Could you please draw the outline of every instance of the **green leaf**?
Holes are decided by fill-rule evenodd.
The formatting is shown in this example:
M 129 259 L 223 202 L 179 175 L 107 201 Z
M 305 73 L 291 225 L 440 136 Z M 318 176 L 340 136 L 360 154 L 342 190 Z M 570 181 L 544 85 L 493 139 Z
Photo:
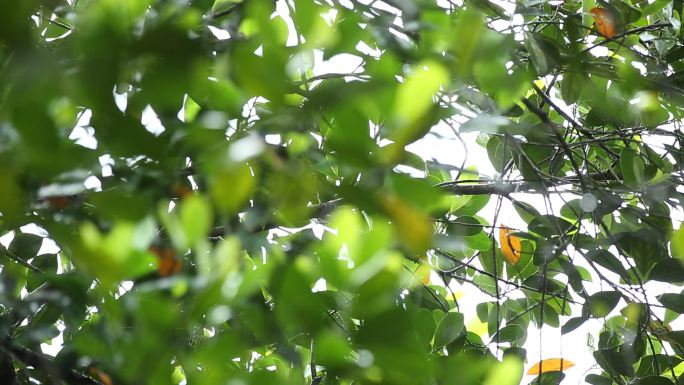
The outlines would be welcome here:
M 478 214 L 479 211 L 486 206 L 491 197 L 490 195 L 475 195 L 471 196 L 465 204 L 454 211 L 453 214 L 459 216 L 472 216 Z
M 526 331 L 520 325 L 514 324 L 510 324 L 512 325 L 507 325 L 498 331 L 498 333 L 492 339 L 501 342 L 508 342 L 523 341 L 526 337 Z
M 498 133 L 502 130 L 499 128 L 507 125 L 511 122 L 508 118 L 501 116 L 494 116 L 482 114 L 470 120 L 460 126 L 460 132 L 462 133 L 475 132 Z
M 449 225 L 449 234 L 455 236 L 473 236 L 479 234 L 482 230 L 482 223 L 474 217 L 470 216 L 461 216 L 456 218 L 456 220 Z
M 294 264 L 284 268 L 280 273 L 283 275 L 277 279 L 274 295 L 274 300 L 277 305 L 275 314 L 282 328 L 287 331 L 293 333 L 304 330 L 317 331 L 322 324 L 323 319 L 320 315 L 324 310 L 324 306 L 320 297 L 311 292 L 307 277 Z
M 684 282 L 684 262 L 676 258 L 669 258 L 661 261 L 656 264 L 651 271 L 649 277 L 652 280 L 670 283 L 675 283 Z
M 416 135 L 418 130 L 423 128 L 418 122 L 424 118 L 434 104 L 433 99 L 438 91 L 448 82 L 449 78 L 448 72 L 440 63 L 428 60 L 417 64 L 413 69 L 413 73 L 409 74 L 408 79 L 402 84 L 398 88 L 394 105 L 394 114 L 398 127 L 393 133 L 392 138 L 397 142 L 401 144 L 407 144 L 417 139 Z
M 668 293 L 657 296 L 657 299 L 667 308 L 676 312 L 680 313 L 684 313 L 684 294 L 677 294 Z
M 500 173 L 512 158 L 512 151 L 508 143 L 504 144 L 504 143 L 500 136 L 491 136 L 487 142 L 486 147 L 489 159 L 493 167 Z M 463 126 L 460 128 L 463 129 Z M 468 124 L 469 122 L 465 123 Z
M 539 75 L 542 76 L 547 74 L 562 63 L 562 62 L 560 53 L 556 43 L 552 40 L 540 34 L 536 33 L 527 32 L 525 41 L 526 47 L 531 56 L 532 61 Z
M 587 302 L 585 305 L 590 313 L 593 317 L 598 318 L 606 317 L 615 307 L 618 303 L 620 299 L 620 293 L 613 291 L 605 291 L 596 293 L 587 298 Z
M 317 361 L 318 364 L 333 368 L 338 367 L 342 367 L 349 362 L 348 357 L 353 351 L 348 342 L 344 336 L 326 331 L 316 338 L 314 344 Z
M 246 164 L 240 164 L 234 166 L 228 167 L 218 170 L 212 175 L 211 182 L 211 195 L 215 204 L 219 208 L 226 214 L 234 214 L 242 208 L 253 192 L 256 184 L 255 177 L 252 173 L 252 169 Z
M 582 95 L 583 89 L 586 83 L 586 79 L 581 75 L 577 73 L 572 72 L 568 72 L 563 74 L 563 78 L 560 85 L 561 93 L 564 101 L 568 104 L 577 103 Z
M 416 332 L 420 340 L 426 347 L 430 345 L 436 330 L 435 320 L 430 310 L 424 308 L 420 308 L 416 314 Z
M 523 375 L 523 363 L 521 359 L 514 355 L 505 355 L 502 361 L 497 363 L 489 372 L 483 385 L 518 385 L 522 379 Z
M 450 312 L 440 321 L 435 332 L 434 341 L 433 343 L 434 349 L 439 349 L 453 342 L 464 330 L 464 318 L 463 314 L 459 313 Z
M 684 260 L 684 226 L 682 226 L 672 234 L 672 238 L 670 242 L 670 247 L 672 254 L 672 256 L 679 259 Z
M 213 220 L 213 212 L 210 205 L 204 197 L 200 195 L 192 195 L 182 200 L 179 210 L 179 216 L 183 226 L 188 245 L 192 246 L 207 236 L 211 227 Z
M 41 270 L 43 272 L 39 272 L 28 270 L 26 289 L 31 292 L 47 281 L 47 274 L 56 274 L 58 267 L 58 256 L 55 254 L 44 254 L 34 257 L 31 261 L 31 265 Z
M 668 332 L 666 335 L 667 338 L 670 339 L 675 342 L 675 345 L 677 345 L 681 348 L 684 344 L 684 330 L 676 330 L 674 331 Z
M 612 385 L 613 381 L 609 378 L 604 377 L 594 374 L 589 374 L 585 377 L 585 381 L 590 384 L 595 385 Z
M 529 383 L 529 385 L 533 385 L 537 384 L 542 385 L 557 385 L 565 378 L 565 374 L 561 372 L 546 372 L 541 374 Z
M 624 316 L 628 323 L 636 324 L 638 325 L 642 323 L 644 315 L 646 314 L 646 308 L 644 304 L 633 302 L 631 302 L 619 312 Z
M 575 317 L 568 320 L 562 325 L 561 329 L 561 333 L 564 334 L 570 333 L 579 327 L 587 321 L 587 318 L 583 317 Z
M 473 71 L 481 90 L 485 91 L 492 95 L 503 112 L 516 106 L 522 96 L 524 97 L 531 80 L 525 68 L 516 67 L 511 71 L 508 70 L 505 62 L 506 56 L 500 54 L 497 59 L 478 62 Z
M 528 203 L 516 200 L 513 203 L 515 209 L 518 214 L 523 220 L 529 224 L 534 218 L 541 216 L 537 209 L 532 205 Z
M 648 306 L 637 292 L 640 281 L 684 285 L 684 229 L 673 231 L 684 204 L 682 138 L 676 127 L 684 118 L 684 41 L 681 34 L 682 0 L 583 1 L 466 1 L 451 9 L 435 1 L 205 0 L 62 0 L 6 1 L 0 1 L 0 334 L 11 339 L 0 356 L 0 383 L 69 382 L 79 372 L 102 384 L 375 384 L 468 385 L 559 384 L 561 372 L 520 378 L 530 327 L 552 326 L 565 335 L 586 331 L 592 355 L 579 360 L 591 371 L 584 381 L 595 385 L 674 384 L 684 372 L 684 330 L 669 332 L 684 311 L 679 289 L 657 291 L 663 324 L 647 324 Z M 503 223 L 517 228 L 522 248 L 517 264 L 506 263 L 489 226 Z M 596 36 L 595 6 L 615 12 L 618 40 Z M 438 281 L 420 285 L 415 269 L 428 261 Z M 585 305 L 580 308 L 559 297 L 568 296 Z M 581 367 L 565 373 L 584 378 Z M 557 139 L 546 123 L 563 131 Z M 503 196 L 497 188 L 519 192 Z
M 634 370 L 631 364 L 621 352 L 619 352 L 617 348 L 611 348 L 607 349 L 602 349 L 598 350 L 593 353 L 594 357 L 599 365 L 605 370 L 615 376 L 625 376 L 630 377 L 634 376 Z
M 24 233 L 17 233 L 8 247 L 8 251 L 12 253 L 26 261 L 36 256 L 43 242 L 43 238 L 34 234 Z
M 239 4 L 243 1 L 239 0 L 215 0 L 211 10 L 213 14 L 214 13 L 217 13 L 225 11 L 232 8 L 233 7 L 237 4 Z
M 658 261 L 666 259 L 668 253 L 662 240 L 664 233 L 655 231 L 648 228 L 639 228 L 638 230 L 621 233 L 616 236 L 620 248 L 629 256 L 633 258 L 637 268 L 643 275 L 651 269 Z
M 673 383 L 670 379 L 660 376 L 647 376 L 636 381 L 635 384 L 642 385 L 673 385 Z
M 626 146 L 620 154 L 620 165 L 625 183 L 630 187 L 639 188 L 644 184 L 645 180 L 644 172 L 645 168 L 644 162 L 638 154 Z
M 620 261 L 611 253 L 607 250 L 601 249 L 593 250 L 588 253 L 587 258 L 591 261 L 623 277 L 628 275 L 626 270 Z
M 310 1 L 304 0 L 295 0 L 295 12 L 294 16 L 295 24 L 298 28 L 298 32 L 303 35 L 308 39 L 310 38 L 309 34 L 315 24 L 317 15 L 317 7 L 315 3 Z
M 638 377 L 645 377 L 651 375 L 657 375 L 664 372 L 667 372 L 667 368 L 671 365 L 675 367 L 680 364 L 682 360 L 674 356 L 662 354 L 644 356 L 640 361 L 637 373 Z
M 528 227 L 530 231 L 538 234 L 546 238 L 562 235 L 568 232 L 572 228 L 573 224 L 567 220 L 551 215 L 542 215 L 531 221 Z
M 190 123 L 194 121 L 197 115 L 201 109 L 201 106 L 194 101 L 190 96 L 187 96 L 183 107 L 184 113 L 184 122 Z
M 147 249 L 156 233 L 155 222 L 149 218 L 138 223 L 124 222 L 117 222 L 109 232 L 103 233 L 91 223 L 87 222 L 80 226 L 80 235 L 82 244 L 73 256 L 75 264 L 101 280 L 106 285 L 111 285 L 122 280 L 136 278 L 154 270 L 157 262 L 152 254 L 142 251 Z
M 457 55 L 457 71 L 459 75 L 466 75 L 472 73 L 474 62 L 478 58 L 480 51 L 490 47 L 483 47 L 482 41 L 490 35 L 485 23 L 483 15 L 470 7 L 464 7 L 457 13 L 457 20 L 453 32 L 454 40 L 453 38 L 452 48 Z

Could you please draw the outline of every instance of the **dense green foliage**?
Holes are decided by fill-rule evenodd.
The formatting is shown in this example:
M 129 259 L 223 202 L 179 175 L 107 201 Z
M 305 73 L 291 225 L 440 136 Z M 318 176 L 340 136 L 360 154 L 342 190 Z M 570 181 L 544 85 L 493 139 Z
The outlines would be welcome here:
M 374 1 L 320 0 L 0 0 L 0 233 L 5 241 L 0 252 L 0 384 L 330 384 L 557 384 L 566 374 L 554 371 L 523 379 L 523 369 L 540 360 L 526 345 L 527 329 L 542 327 L 569 333 L 591 319 L 600 323 L 592 349 L 596 368 L 585 376 L 588 384 L 675 384 L 684 370 L 684 332 L 670 326 L 684 310 L 680 286 L 684 279 L 684 233 L 674 215 L 682 211 L 682 116 L 684 109 L 684 41 L 681 29 L 682 0 L 581 1 L 397 0 Z M 450 165 L 407 150 L 407 146 L 437 136 L 465 161 Z M 465 314 L 453 289 L 461 284 L 480 289 L 483 300 L 474 314 Z M 318 71 L 334 57 L 355 64 L 348 74 Z M 472 147 L 481 145 L 497 175 L 477 173 L 487 160 L 466 157 Z M 506 207 L 521 218 L 501 218 Z M 48 354 L 47 341 L 62 345 Z

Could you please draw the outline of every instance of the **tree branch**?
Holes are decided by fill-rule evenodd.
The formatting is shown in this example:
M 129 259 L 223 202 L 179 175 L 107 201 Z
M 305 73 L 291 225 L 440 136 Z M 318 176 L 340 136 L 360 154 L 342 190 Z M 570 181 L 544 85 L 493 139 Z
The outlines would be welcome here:
M 537 94 L 541 97 L 543 101 L 547 104 L 566 120 L 567 122 L 571 124 L 576 131 L 583 134 L 591 140 L 595 140 L 592 131 L 584 127 L 577 122 L 574 118 L 569 115 L 561 108 L 547 95 L 535 84 L 532 85 Z M 598 141 L 598 145 L 605 151 L 615 158 L 619 158 L 619 155 L 617 154 L 602 143 Z M 539 112 L 531 111 L 534 113 L 539 116 Z M 546 118 L 548 119 L 548 114 Z
M 536 184 L 528 181 L 520 181 L 498 182 L 474 184 L 460 184 L 469 182 L 465 181 L 454 181 L 452 182 L 445 182 L 435 185 L 444 191 L 451 194 L 458 195 L 507 195 L 513 193 L 543 193 Z M 575 175 L 560 178 L 551 186 L 557 186 L 578 183 L 583 177 L 596 182 L 620 181 L 619 176 L 609 171 L 602 172 L 590 173 L 581 176 Z M 544 182 L 548 184 L 549 180 Z
M 498 283 L 500 282 L 517 288 L 523 290 L 531 291 L 539 293 L 543 293 L 543 291 L 539 289 L 504 279 L 493 274 L 478 268 L 466 262 L 464 262 L 454 257 L 444 250 L 439 249 L 435 249 L 436 253 L 448 259 L 461 267 L 473 270 L 478 273 L 494 279 Z M 551 293 L 547 292 L 546 295 L 575 304 L 580 304 L 572 299 L 555 293 Z M 450 272 L 441 272 L 455 279 L 461 279 L 461 277 L 456 276 Z
M 587 186 L 582 175 L 580 168 L 575 159 L 572 150 L 569 148 L 567 143 L 564 139 L 562 134 L 554 122 L 550 120 L 548 114 L 539 108 L 527 99 L 523 99 L 523 104 L 532 112 L 539 117 L 544 124 L 548 127 L 551 132 L 557 139 L 561 148 L 570 162 L 576 174 L 580 178 L 579 181 L 583 192 L 587 190 Z
M 593 45 L 586 48 L 579 52 L 581 53 L 587 52 L 596 47 L 610 43 L 622 38 L 628 35 L 656 29 L 666 28 L 671 26 L 671 23 L 665 22 L 635 28 L 630 30 L 625 31 L 610 38 L 605 38 Z
M 9 352 L 15 357 L 26 365 L 43 369 L 45 373 L 54 376 L 55 381 L 62 379 L 70 384 L 79 385 L 101 385 L 101 383 L 74 369 L 61 366 L 55 362 L 53 357 L 43 353 L 38 353 L 21 346 L 14 345 L 10 340 L 4 344 L 3 349 Z

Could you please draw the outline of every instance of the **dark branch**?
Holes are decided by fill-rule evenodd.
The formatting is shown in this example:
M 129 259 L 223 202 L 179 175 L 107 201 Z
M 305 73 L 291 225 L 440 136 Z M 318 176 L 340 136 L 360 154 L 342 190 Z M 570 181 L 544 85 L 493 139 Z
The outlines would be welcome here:
M 444 191 L 456 195 L 482 195 L 486 194 L 501 195 L 507 195 L 513 193 L 545 193 L 536 184 L 528 181 L 515 181 L 491 183 L 469 184 L 460 184 L 467 182 L 456 181 L 452 182 L 446 182 L 435 185 Z M 583 178 L 587 178 L 592 181 L 597 182 L 619 181 L 619 177 L 608 171 L 604 172 L 590 173 L 582 176 L 574 175 L 560 178 L 551 186 L 558 186 L 578 183 Z M 548 185 L 550 181 L 543 181 Z
M 226 16 L 230 14 L 239 8 L 240 4 L 241 3 L 238 3 L 225 10 L 211 14 L 209 17 L 210 20 L 215 20 L 222 17 Z
M 63 367 L 56 362 L 53 357 L 43 353 L 35 352 L 22 346 L 17 346 L 8 341 L 3 348 L 3 350 L 9 351 L 14 357 L 26 365 L 42 369 L 57 381 L 57 379 L 64 379 L 68 384 L 81 385 L 101 385 L 101 383 L 72 368 Z

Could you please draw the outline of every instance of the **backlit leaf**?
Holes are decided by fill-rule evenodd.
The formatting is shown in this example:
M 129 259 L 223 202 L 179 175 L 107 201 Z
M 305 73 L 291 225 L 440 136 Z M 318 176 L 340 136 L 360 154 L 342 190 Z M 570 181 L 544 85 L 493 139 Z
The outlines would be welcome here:
M 522 246 L 520 238 L 511 234 L 512 230 L 506 226 L 501 226 L 499 233 L 499 241 L 502 253 L 505 259 L 510 263 L 514 265 L 519 261 L 522 250 Z
M 483 385 L 516 385 L 520 383 L 523 375 L 523 364 L 519 357 L 512 355 L 506 355 L 502 362 L 497 363 L 489 373 Z
M 542 373 L 551 372 L 555 372 L 564 371 L 576 365 L 567 359 L 557 358 L 549 358 L 536 363 L 527 371 L 527 375 L 534 375 Z
M 429 263 L 424 259 L 426 258 L 422 257 L 420 259 L 419 265 L 415 272 L 416 277 L 425 285 L 429 284 L 430 280 L 430 275 L 431 269 Z
M 594 22 L 596 26 L 599 33 L 603 36 L 607 38 L 614 38 L 616 31 L 616 16 L 610 11 L 604 8 L 594 7 L 590 11 L 594 17 Z

